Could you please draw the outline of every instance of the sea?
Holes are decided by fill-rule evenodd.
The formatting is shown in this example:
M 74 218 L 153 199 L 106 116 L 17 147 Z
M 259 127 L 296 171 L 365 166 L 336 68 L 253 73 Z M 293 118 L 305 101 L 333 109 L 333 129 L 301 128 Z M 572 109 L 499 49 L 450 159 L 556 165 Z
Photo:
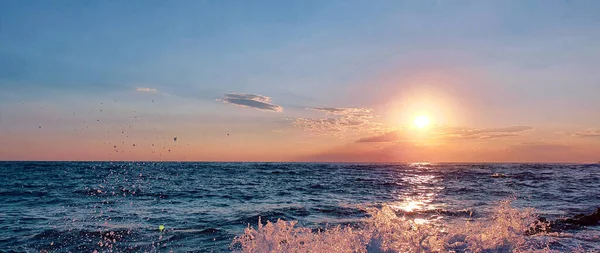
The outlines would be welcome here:
M 410 164 L 288 163 L 139 162 L 0 162 L 0 252 L 600 252 L 600 226 L 593 226 L 529 235 L 524 232 L 538 216 L 553 219 L 593 213 L 600 205 L 600 164 L 442 164 L 419 163 Z

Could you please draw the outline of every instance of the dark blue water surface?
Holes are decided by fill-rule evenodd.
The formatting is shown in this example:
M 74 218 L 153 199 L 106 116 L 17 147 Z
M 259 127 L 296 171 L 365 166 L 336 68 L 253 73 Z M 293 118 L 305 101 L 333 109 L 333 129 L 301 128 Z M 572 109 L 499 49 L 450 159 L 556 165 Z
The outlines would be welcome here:
M 538 214 L 553 218 L 571 216 L 578 213 L 590 213 L 600 206 L 600 165 L 517 164 L 336 164 L 290 163 L 151 163 L 145 162 L 123 163 L 101 162 L 0 162 L 0 252 L 90 252 L 96 251 L 129 252 L 187 252 L 228 252 L 233 238 L 242 234 L 248 224 L 255 226 L 261 216 L 263 221 L 298 220 L 302 226 L 317 227 L 340 224 L 353 224 L 367 215 L 363 208 L 387 205 L 395 206 L 399 213 L 443 222 L 468 217 L 485 217 L 499 200 L 515 198 L 512 205 L 517 208 L 533 207 Z M 569 233 L 583 236 L 558 237 L 551 246 L 559 250 L 575 245 L 591 250 L 599 250 L 598 227 L 588 227 Z M 491 177 L 495 173 L 501 173 L 507 177 Z M 159 225 L 164 225 L 164 231 L 159 231 Z

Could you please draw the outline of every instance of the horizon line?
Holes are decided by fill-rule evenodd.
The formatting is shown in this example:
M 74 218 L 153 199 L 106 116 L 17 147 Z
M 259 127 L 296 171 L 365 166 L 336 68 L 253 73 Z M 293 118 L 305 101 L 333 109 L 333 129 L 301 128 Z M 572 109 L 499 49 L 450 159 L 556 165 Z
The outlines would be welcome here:
M 581 165 L 590 164 L 600 164 L 600 161 L 590 162 L 550 162 L 538 161 L 532 162 L 518 161 L 504 162 L 500 161 L 464 162 L 429 162 L 421 161 L 417 162 L 385 161 L 371 161 L 373 162 L 365 161 L 361 162 L 345 161 L 230 161 L 208 160 L 199 160 L 195 161 L 189 160 L 182 161 L 182 160 L 110 160 L 0 160 L 0 163 L 4 163 L 17 162 L 21 163 L 26 162 L 68 162 L 91 163 L 96 162 L 111 163 L 304 163 L 327 164 L 341 163 L 344 164 L 403 164 L 407 165 L 414 164 L 427 164 L 431 165 L 440 164 L 583 164 Z

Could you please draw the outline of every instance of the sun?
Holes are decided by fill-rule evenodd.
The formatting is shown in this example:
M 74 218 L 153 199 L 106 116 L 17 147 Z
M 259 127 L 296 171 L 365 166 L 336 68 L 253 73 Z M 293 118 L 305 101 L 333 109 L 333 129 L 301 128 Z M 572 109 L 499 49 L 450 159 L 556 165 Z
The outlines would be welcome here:
M 430 123 L 429 117 L 421 115 L 423 116 L 419 116 L 414 120 L 414 124 L 419 128 L 422 128 L 427 127 Z

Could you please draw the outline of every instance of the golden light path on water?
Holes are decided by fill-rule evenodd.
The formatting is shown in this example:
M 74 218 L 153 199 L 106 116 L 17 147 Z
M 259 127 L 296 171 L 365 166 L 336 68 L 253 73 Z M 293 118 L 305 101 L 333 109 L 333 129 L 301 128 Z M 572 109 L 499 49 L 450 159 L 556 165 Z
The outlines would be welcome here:
M 402 212 L 406 215 L 419 214 L 427 211 L 438 210 L 442 208 L 444 204 L 433 204 L 435 197 L 445 188 L 439 184 L 441 179 L 433 175 L 423 175 L 413 174 L 411 175 L 407 175 L 402 178 L 402 185 L 408 186 L 409 191 L 404 191 L 399 194 L 398 201 L 390 204 L 390 205 L 394 210 Z M 421 224 L 430 223 L 441 219 L 442 217 L 438 215 L 432 215 L 428 217 L 417 217 L 412 220 L 416 223 Z M 408 168 L 421 171 L 429 169 L 430 163 L 411 163 Z

